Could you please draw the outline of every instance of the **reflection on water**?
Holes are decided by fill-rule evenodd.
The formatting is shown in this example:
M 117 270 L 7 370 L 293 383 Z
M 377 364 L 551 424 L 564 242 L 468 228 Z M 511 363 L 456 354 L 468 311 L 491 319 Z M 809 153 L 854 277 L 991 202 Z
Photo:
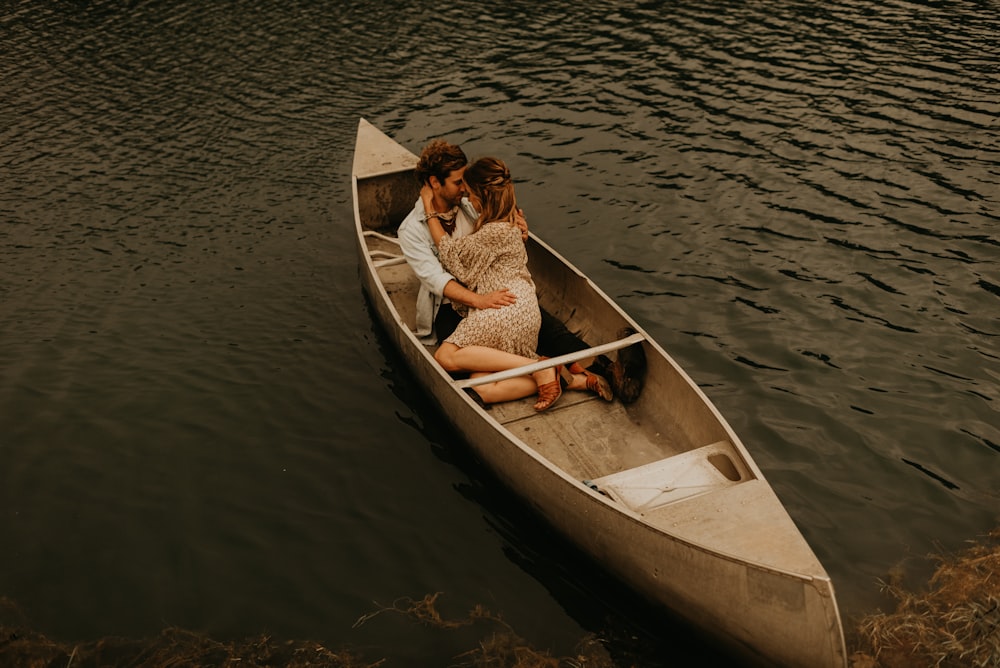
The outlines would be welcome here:
M 447 135 L 475 156 L 493 153 L 509 159 L 530 224 L 631 312 L 692 374 L 738 431 L 835 580 L 846 618 L 883 603 L 874 581 L 902 560 L 959 545 L 995 524 L 997 500 L 1000 269 L 998 265 L 998 18 L 988 3 L 655 3 L 450 4 L 432 11 L 406 3 L 265 2 L 239 8 L 146 0 L 125 6 L 98 2 L 23 3 L 0 10 L 0 87 L 7 101 L 0 117 L 0 487 L 1 593 L 18 601 L 41 627 L 63 636 L 148 635 L 168 623 L 241 637 L 265 628 L 288 637 L 340 639 L 372 602 L 447 590 L 461 609 L 483 601 L 558 654 L 570 650 L 583 634 L 641 624 L 604 584 L 588 589 L 578 559 L 546 548 L 544 532 L 499 530 L 530 522 L 519 510 L 505 517 L 503 495 L 460 455 L 461 446 L 373 330 L 356 280 L 348 176 L 356 120 L 363 115 L 415 151 L 432 136 Z M 431 651 L 402 630 L 397 641 L 418 656 Z

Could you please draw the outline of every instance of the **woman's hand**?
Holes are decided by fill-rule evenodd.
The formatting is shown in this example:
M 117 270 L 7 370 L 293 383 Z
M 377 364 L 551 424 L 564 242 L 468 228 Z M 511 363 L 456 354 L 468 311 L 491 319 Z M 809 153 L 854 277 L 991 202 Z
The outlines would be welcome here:
M 426 214 L 433 211 L 432 202 L 433 204 L 433 190 L 429 184 L 425 183 L 420 190 L 420 197 Z
M 429 184 L 425 183 L 422 187 L 420 193 L 420 197 L 424 208 L 425 214 L 424 220 L 428 227 L 429 232 L 435 245 L 439 245 L 446 234 L 442 226 L 440 218 L 431 214 L 441 213 L 434 210 L 433 205 L 433 190 Z
M 522 241 L 527 241 L 528 237 L 528 228 L 525 216 L 524 215 L 523 209 L 518 208 L 515 213 L 514 220 L 515 225 L 520 229 L 521 233 Z

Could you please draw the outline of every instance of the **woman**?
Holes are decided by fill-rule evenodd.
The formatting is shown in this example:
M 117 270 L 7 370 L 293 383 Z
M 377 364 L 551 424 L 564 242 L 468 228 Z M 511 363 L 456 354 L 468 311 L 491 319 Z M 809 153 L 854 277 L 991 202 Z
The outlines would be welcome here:
M 473 376 L 527 365 L 539 359 L 535 352 L 541 320 L 534 284 L 527 268 L 527 256 L 520 228 L 515 224 L 516 200 L 510 173 L 505 164 L 497 158 L 481 158 L 466 169 L 464 178 L 470 201 L 479 213 L 474 233 L 455 239 L 445 233 L 439 213 L 432 210 L 430 189 L 425 187 L 421 192 L 429 229 L 444 267 L 468 288 L 481 294 L 504 289 L 511 290 L 517 297 L 516 303 L 497 309 L 470 309 L 456 329 L 438 348 L 434 358 L 448 371 L 472 371 Z M 541 370 L 531 375 L 479 386 L 474 389 L 486 403 L 512 400 L 538 393 L 535 410 L 542 411 L 552 406 L 562 393 L 559 377 L 561 367 Z

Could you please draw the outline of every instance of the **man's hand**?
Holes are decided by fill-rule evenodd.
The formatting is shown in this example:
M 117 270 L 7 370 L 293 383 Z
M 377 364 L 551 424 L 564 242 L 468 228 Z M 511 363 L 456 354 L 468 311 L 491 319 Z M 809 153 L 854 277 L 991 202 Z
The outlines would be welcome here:
M 525 216 L 524 215 L 523 209 L 517 208 L 514 218 L 514 222 L 521 231 L 522 241 L 527 241 L 528 237 L 528 228 Z
M 471 305 L 478 309 L 490 309 L 488 308 L 498 309 L 515 303 L 517 299 L 516 295 L 507 289 L 503 289 L 482 295 L 477 295 L 476 303 Z

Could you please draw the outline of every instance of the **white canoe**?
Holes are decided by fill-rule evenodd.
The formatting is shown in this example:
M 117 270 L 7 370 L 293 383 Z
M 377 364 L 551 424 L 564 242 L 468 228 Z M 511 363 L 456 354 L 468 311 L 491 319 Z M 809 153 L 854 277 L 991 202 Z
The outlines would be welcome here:
M 604 402 L 591 393 L 567 392 L 551 410 L 536 414 L 529 399 L 481 408 L 463 389 L 470 381 L 456 381 L 433 360 L 433 350 L 421 344 L 413 333 L 417 280 L 394 243 L 395 230 L 419 197 L 413 170 L 418 157 L 363 119 L 359 121 L 352 174 L 354 208 L 362 285 L 384 329 L 425 388 L 480 460 L 554 527 L 636 591 L 724 641 L 747 658 L 763 664 L 815 668 L 847 665 L 844 637 L 831 580 L 736 434 L 709 400 L 675 361 L 585 275 L 533 234 L 527 242 L 529 264 L 541 304 L 595 349 L 538 363 L 554 364 L 616 350 L 639 341 L 649 364 L 644 389 L 635 403 Z M 617 334 L 626 326 L 638 333 L 623 340 Z

